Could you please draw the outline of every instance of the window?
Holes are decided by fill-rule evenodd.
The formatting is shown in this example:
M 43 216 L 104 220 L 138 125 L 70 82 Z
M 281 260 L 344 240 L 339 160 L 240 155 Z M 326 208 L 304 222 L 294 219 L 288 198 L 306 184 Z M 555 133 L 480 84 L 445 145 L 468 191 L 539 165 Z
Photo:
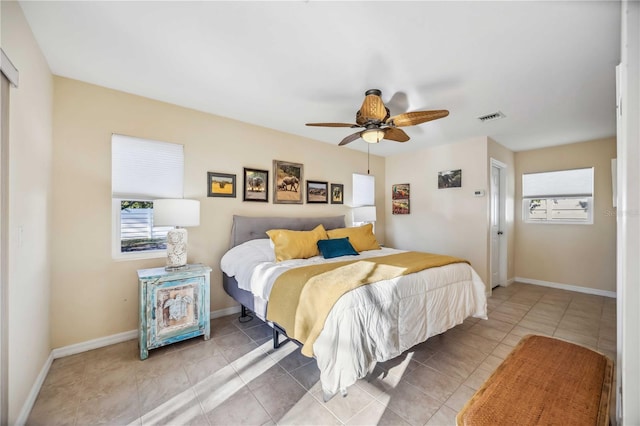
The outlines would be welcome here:
M 153 225 L 153 200 L 161 198 L 183 198 L 184 154 L 182 145 L 149 140 L 114 134 L 112 138 L 112 193 L 113 237 L 112 250 L 114 258 L 125 259 L 165 256 L 166 246 L 166 234 L 172 227 L 157 227 Z
M 593 224 L 593 186 L 594 168 L 584 168 L 570 170 L 523 174 L 523 219 L 529 223 L 562 223 Z
M 353 181 L 352 192 L 353 193 L 352 204 L 354 207 L 375 205 L 375 179 L 373 175 L 366 175 L 353 173 L 352 176 Z
M 125 200 L 120 200 L 120 249 L 121 253 L 142 252 L 156 250 L 166 250 L 166 240 L 167 232 L 173 227 L 157 227 L 153 225 L 153 201 Z
M 369 174 L 365 175 L 362 174 L 352 173 L 352 183 L 352 222 L 353 226 L 360 226 L 372 222 L 374 234 L 375 232 L 376 211 L 375 202 L 375 177 Z

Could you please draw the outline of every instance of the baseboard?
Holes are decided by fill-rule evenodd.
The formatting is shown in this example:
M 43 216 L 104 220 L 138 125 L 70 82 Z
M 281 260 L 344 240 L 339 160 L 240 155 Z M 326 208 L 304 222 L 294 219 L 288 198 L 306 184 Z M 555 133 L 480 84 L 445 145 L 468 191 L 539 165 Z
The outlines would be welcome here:
M 137 329 L 128 331 L 83 342 L 54 349 L 52 351 L 53 358 L 55 359 L 84 352 L 95 349 L 129 340 L 134 339 L 139 335 Z
M 25 425 L 28 419 L 28 417 L 34 405 L 41 388 L 45 380 L 54 359 L 52 351 L 40 371 L 29 393 L 15 422 L 15 425 Z
M 54 349 L 52 351 L 53 359 L 57 359 L 63 357 L 72 355 L 99 348 L 137 338 L 139 333 L 136 329 L 128 331 L 71 345 Z M 240 312 L 240 306 L 236 306 L 210 312 L 210 318 L 213 319 Z
M 212 319 L 213 319 L 233 314 L 238 313 L 242 310 L 240 306 L 235 306 L 233 307 L 227 308 L 214 311 L 211 312 L 210 317 Z
M 16 422 L 17 425 L 24 425 L 32 409 L 38 394 L 48 373 L 54 359 L 56 359 L 80 353 L 137 338 L 138 336 L 138 330 L 132 330 L 112 335 L 53 349 L 41 370 L 24 404 Z M 210 318 L 212 319 L 240 312 L 240 306 L 236 306 L 210 312 Z
M 517 280 L 514 278 L 510 278 L 512 279 L 508 279 L 505 285 L 507 287 L 515 282 Z
M 518 277 L 516 277 L 514 281 L 525 284 L 530 284 L 554 288 L 565 290 L 573 291 L 582 293 L 603 296 L 613 298 L 617 298 L 616 292 L 609 291 L 585 287 L 574 285 L 551 282 L 540 280 Z

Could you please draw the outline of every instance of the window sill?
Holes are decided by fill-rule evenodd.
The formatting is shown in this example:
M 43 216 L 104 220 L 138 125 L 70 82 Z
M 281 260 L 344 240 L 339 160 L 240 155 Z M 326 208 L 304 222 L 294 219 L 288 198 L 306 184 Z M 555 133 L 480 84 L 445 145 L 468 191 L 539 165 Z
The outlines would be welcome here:
M 593 221 L 586 221 L 582 222 L 572 221 L 538 221 L 524 220 L 524 223 L 529 224 L 553 225 L 593 225 Z
M 111 258 L 115 261 L 128 261 L 149 259 L 166 258 L 166 250 L 158 250 L 156 251 L 144 252 L 114 253 Z

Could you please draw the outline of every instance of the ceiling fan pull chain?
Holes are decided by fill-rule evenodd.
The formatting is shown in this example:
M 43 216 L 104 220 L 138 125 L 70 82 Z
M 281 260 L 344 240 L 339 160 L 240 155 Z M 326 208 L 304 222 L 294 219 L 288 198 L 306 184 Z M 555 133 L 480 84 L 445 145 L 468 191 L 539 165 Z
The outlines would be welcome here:
M 367 144 L 367 166 L 368 170 L 367 171 L 367 175 L 371 174 L 370 173 L 370 144 Z

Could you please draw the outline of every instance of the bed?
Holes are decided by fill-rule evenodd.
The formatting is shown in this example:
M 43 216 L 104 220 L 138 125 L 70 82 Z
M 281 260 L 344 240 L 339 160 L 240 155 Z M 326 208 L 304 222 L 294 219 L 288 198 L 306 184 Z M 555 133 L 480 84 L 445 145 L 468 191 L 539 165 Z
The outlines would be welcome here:
M 362 285 L 341 295 L 329 311 L 318 334 L 309 346 L 321 372 L 321 382 L 325 400 L 339 392 L 345 395 L 348 387 L 368 374 L 375 363 L 392 359 L 411 347 L 462 323 L 469 316 L 486 319 L 486 304 L 485 285 L 470 265 L 462 261 Z M 329 259 L 317 256 L 306 259 L 291 259 L 275 262 L 273 243 L 267 234 L 270 230 L 283 229 L 298 231 L 313 231 L 319 224 L 330 233 L 346 231 L 344 216 L 311 218 L 255 217 L 234 216 L 231 234 L 230 249 L 221 259 L 224 290 L 241 305 L 244 313 L 247 308 L 274 328 L 274 343 L 277 348 L 278 333 L 287 333 L 287 329 L 269 320 L 267 312 L 277 308 L 274 286 L 279 277 L 312 265 L 333 263 L 330 268 L 347 263 L 370 262 L 403 253 L 403 251 L 383 247 L 376 250 L 363 250 L 356 256 L 345 256 Z

